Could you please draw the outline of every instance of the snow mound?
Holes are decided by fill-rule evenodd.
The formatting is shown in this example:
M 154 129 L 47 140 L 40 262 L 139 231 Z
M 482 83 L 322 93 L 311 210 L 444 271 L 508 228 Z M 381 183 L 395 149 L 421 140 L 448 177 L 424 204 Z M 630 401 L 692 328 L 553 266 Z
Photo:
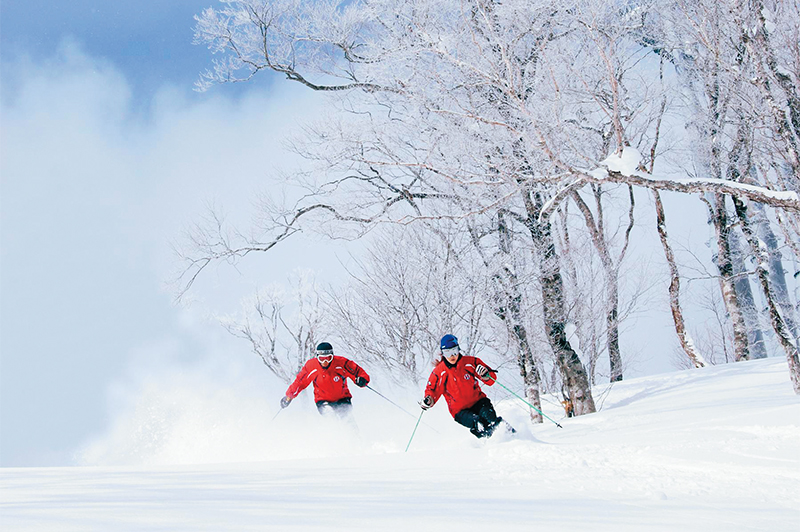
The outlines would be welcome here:
M 634 148 L 626 145 L 621 154 L 613 153 L 600 163 L 602 166 L 606 166 L 609 171 L 615 171 L 627 176 L 634 175 L 637 171 L 638 167 L 642 160 L 642 156 L 640 152 Z

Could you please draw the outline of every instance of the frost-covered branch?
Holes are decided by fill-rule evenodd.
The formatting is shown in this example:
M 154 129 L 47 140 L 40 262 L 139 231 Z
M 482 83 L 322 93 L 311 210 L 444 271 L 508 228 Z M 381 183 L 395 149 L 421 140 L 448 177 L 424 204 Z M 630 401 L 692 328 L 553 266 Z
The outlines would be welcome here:
M 557 207 L 559 203 L 586 184 L 591 183 L 615 183 L 636 186 L 653 190 L 678 192 L 690 194 L 719 193 L 747 199 L 796 214 L 800 214 L 800 198 L 795 191 L 777 191 L 760 186 L 720 179 L 681 179 L 659 178 L 642 171 L 631 169 L 631 160 L 637 165 L 640 158 L 638 152 L 630 148 L 625 148 L 621 163 L 613 164 L 614 154 L 605 160 L 606 164 L 592 171 L 574 171 L 575 176 L 572 181 L 555 192 L 542 210 L 542 218 L 548 218 Z

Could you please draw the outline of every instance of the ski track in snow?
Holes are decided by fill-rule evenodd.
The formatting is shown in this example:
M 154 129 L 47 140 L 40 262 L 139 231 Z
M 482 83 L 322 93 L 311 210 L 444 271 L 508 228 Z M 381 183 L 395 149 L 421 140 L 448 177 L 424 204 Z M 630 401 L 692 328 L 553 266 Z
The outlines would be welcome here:
M 774 358 L 623 381 L 612 385 L 599 413 L 561 421 L 563 430 L 550 424 L 531 426 L 526 411 L 510 398 L 499 402 L 496 409 L 519 431 L 515 438 L 501 433 L 489 441 L 477 441 L 448 417 L 441 404 L 425 416 L 407 454 L 403 452 L 415 420 L 379 402 L 384 421 L 359 415 L 360 435 L 347 434 L 317 417 L 296 415 L 305 425 L 316 424 L 316 431 L 295 434 L 314 441 L 301 444 L 299 439 L 272 445 L 273 454 L 266 460 L 235 463 L 47 468 L 7 468 L 0 471 L 0 527 L 3 531 L 170 530 L 436 530 L 601 530 L 628 531 L 653 530 L 800 531 L 800 399 L 791 390 L 785 361 Z M 272 425 L 290 433 L 294 426 L 287 411 L 285 419 Z M 548 402 L 545 413 L 558 420 L 559 412 Z M 607 391 L 598 386 L 596 398 Z

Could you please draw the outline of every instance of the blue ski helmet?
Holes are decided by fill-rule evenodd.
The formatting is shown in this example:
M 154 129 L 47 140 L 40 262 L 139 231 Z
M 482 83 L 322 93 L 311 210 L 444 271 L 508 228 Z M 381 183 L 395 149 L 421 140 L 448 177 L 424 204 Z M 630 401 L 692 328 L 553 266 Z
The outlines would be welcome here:
M 451 334 L 447 334 L 441 338 L 440 344 L 440 348 L 443 350 L 458 347 L 458 341 L 457 337 Z

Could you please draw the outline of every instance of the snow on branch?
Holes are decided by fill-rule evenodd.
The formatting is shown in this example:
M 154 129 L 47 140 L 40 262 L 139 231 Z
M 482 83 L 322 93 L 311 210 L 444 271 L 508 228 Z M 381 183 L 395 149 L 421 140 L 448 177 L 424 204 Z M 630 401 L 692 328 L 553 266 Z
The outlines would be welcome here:
M 636 185 L 648 188 L 687 193 L 717 192 L 737 197 L 744 197 L 757 203 L 761 203 L 793 212 L 800 213 L 800 200 L 796 192 L 790 191 L 776 191 L 763 187 L 719 179 L 689 179 L 685 180 L 663 179 L 657 179 L 642 172 L 638 172 L 632 175 L 624 175 L 619 172 L 609 171 L 606 181 Z M 599 182 L 604 180 L 595 178 L 593 182 Z
M 641 170 L 639 163 L 641 157 L 638 151 L 630 147 L 626 147 L 621 156 L 613 154 L 600 163 L 599 167 L 593 170 L 572 170 L 575 179 L 560 189 L 544 206 L 540 215 L 540 221 L 550 216 L 560 203 L 574 191 L 589 183 L 602 183 L 606 182 L 638 186 L 655 190 L 663 190 L 690 194 L 711 192 L 727 194 L 739 198 L 746 198 L 754 202 L 800 214 L 800 199 L 795 191 L 777 191 L 764 187 L 720 179 L 687 179 L 657 178 Z

